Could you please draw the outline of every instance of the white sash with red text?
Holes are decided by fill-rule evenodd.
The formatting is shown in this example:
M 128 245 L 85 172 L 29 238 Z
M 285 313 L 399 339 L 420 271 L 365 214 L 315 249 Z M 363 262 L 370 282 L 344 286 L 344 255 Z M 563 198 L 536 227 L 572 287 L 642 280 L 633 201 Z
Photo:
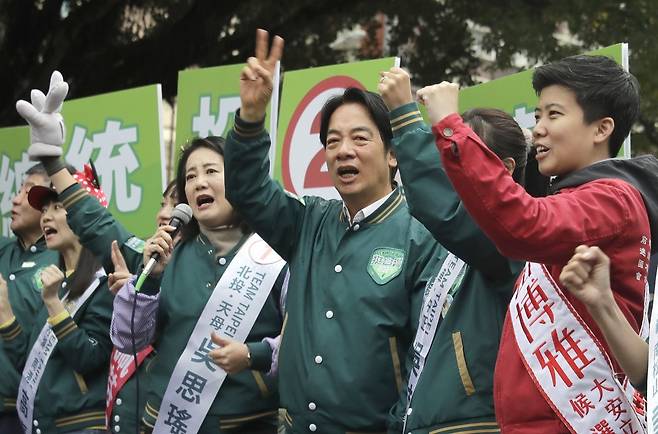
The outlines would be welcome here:
M 545 399 L 572 433 L 647 433 L 645 428 L 615 375 L 610 361 L 597 339 L 566 298 L 543 265 L 534 263 L 527 263 L 517 282 L 515 292 L 510 303 L 509 314 L 512 322 L 515 339 L 525 367 Z
M 110 427 L 110 420 L 115 400 L 119 392 L 136 371 L 135 361 L 132 354 L 126 354 L 119 351 L 115 348 L 113 348 L 110 359 L 110 368 L 108 378 L 108 382 L 106 394 L 106 424 Z M 146 357 L 155 349 L 150 345 L 137 353 L 137 366 L 140 366 Z
M 18 393 L 17 406 L 19 420 L 24 432 L 28 433 L 32 431 L 32 426 L 35 397 L 42 377 L 49 359 L 55 348 L 58 340 L 50 325 L 46 322 L 31 349 L 24 367 Z M 68 297 L 68 293 L 61 299 L 72 318 L 79 308 L 88 300 L 98 287 L 100 282 L 100 278 L 106 275 L 102 268 L 97 271 L 93 281 L 87 288 L 80 297 L 72 301 L 67 301 Z M 67 284 L 64 281 L 63 286 Z
M 210 336 L 213 331 L 220 335 L 241 342 L 246 340 L 280 273 L 286 262 L 275 252 L 256 234 L 252 234 L 241 247 L 224 272 L 213 291 L 193 331 L 187 344 L 174 369 L 161 404 L 153 433 L 174 432 L 192 434 L 197 433 L 226 377 L 226 372 L 213 362 L 208 353 L 217 347 L 211 340 Z

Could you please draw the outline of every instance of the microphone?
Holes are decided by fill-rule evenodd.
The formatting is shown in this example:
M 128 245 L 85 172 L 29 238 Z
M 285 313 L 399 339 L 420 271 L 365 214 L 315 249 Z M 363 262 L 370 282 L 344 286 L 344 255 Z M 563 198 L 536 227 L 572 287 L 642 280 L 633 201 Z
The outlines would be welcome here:
M 174 231 L 170 233 L 172 240 L 179 233 L 183 226 L 184 226 L 189 222 L 192 217 L 192 209 L 188 204 L 182 203 L 174 207 L 169 225 L 175 227 Z M 153 268 L 160 258 L 160 254 L 156 251 L 151 257 L 139 277 L 135 286 L 136 293 L 140 290 L 143 283 L 150 274 Z

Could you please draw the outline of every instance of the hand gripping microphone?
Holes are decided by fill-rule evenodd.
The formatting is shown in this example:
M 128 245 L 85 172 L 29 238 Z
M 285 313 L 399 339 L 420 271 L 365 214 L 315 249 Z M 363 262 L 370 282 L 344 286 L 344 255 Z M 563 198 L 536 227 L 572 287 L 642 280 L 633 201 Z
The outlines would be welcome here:
M 172 213 L 172 218 L 168 224 L 176 229 L 170 233 L 172 240 L 183 227 L 189 222 L 192 217 L 192 209 L 188 204 L 182 203 L 175 207 Z M 151 272 L 156 263 L 160 259 L 160 255 L 157 251 L 151 257 L 139 277 L 135 286 L 135 290 L 139 291 L 145 280 Z

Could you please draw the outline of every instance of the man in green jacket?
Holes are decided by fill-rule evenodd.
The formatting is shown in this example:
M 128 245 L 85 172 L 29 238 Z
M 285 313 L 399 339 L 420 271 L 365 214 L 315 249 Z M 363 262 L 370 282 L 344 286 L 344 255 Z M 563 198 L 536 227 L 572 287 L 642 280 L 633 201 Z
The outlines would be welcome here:
M 23 328 L 31 329 L 35 315 L 42 303 L 40 294 L 42 289 L 39 277 L 41 269 L 57 262 L 57 253 L 47 250 L 40 225 L 41 213 L 30 206 L 27 199 L 28 191 L 35 185 L 49 186 L 50 180 L 43 166 L 37 164 L 26 171 L 24 180 L 20 189 L 12 200 L 11 222 L 10 227 L 16 238 L 5 240 L 0 247 L 0 273 L 7 282 L 10 302 L 16 318 Z M 17 371 L 7 357 L 0 342 L 0 415 L 0 434 L 13 434 L 21 431 L 16 411 L 16 399 L 21 373 Z
M 318 197 L 294 198 L 269 178 L 267 157 L 270 141 L 263 124 L 272 89 L 272 71 L 282 53 L 283 39 L 276 37 L 268 58 L 268 32 L 258 30 L 255 58 L 250 58 L 241 76 L 241 110 L 237 113 L 235 127 L 227 137 L 225 169 L 227 198 L 248 222 L 289 264 L 291 271 L 279 359 L 280 398 L 284 413 L 284 424 L 288 433 L 318 432 L 328 434 L 386 432 L 388 412 L 401 391 L 406 373 L 405 357 L 413 337 L 424 289 L 431 277 L 438 272 L 447 253 L 420 223 L 410 216 L 403 194 L 392 180 L 398 166 L 390 144 L 392 136 L 386 107 L 378 95 L 353 88 L 327 102 L 321 114 L 321 141 L 325 147 L 327 167 L 342 200 L 325 200 Z

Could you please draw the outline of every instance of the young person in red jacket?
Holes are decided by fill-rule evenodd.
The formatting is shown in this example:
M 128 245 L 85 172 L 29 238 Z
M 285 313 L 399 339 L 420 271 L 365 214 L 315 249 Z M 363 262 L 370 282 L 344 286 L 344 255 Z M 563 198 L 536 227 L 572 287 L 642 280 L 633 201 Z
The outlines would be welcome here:
M 633 328 L 638 332 L 643 321 L 646 282 L 652 237 L 658 235 L 658 160 L 650 156 L 626 160 L 613 160 L 639 113 L 639 86 L 635 78 L 610 59 L 600 56 L 574 56 L 536 69 L 532 85 L 539 96 L 533 133 L 540 173 L 556 177 L 547 198 L 532 198 L 513 180 L 499 159 L 458 116 L 458 86 L 447 82 L 421 89 L 417 97 L 426 105 L 444 167 L 468 211 L 505 256 L 528 261 L 518 281 L 505 321 L 494 377 L 494 399 L 497 419 L 502 432 L 507 434 L 616 433 L 642 432 L 641 424 L 630 403 L 628 387 L 624 389 L 617 379 L 620 370 L 616 361 L 611 361 L 600 330 L 584 305 L 557 284 L 560 272 L 579 244 L 598 245 L 611 259 L 611 274 L 615 300 Z

